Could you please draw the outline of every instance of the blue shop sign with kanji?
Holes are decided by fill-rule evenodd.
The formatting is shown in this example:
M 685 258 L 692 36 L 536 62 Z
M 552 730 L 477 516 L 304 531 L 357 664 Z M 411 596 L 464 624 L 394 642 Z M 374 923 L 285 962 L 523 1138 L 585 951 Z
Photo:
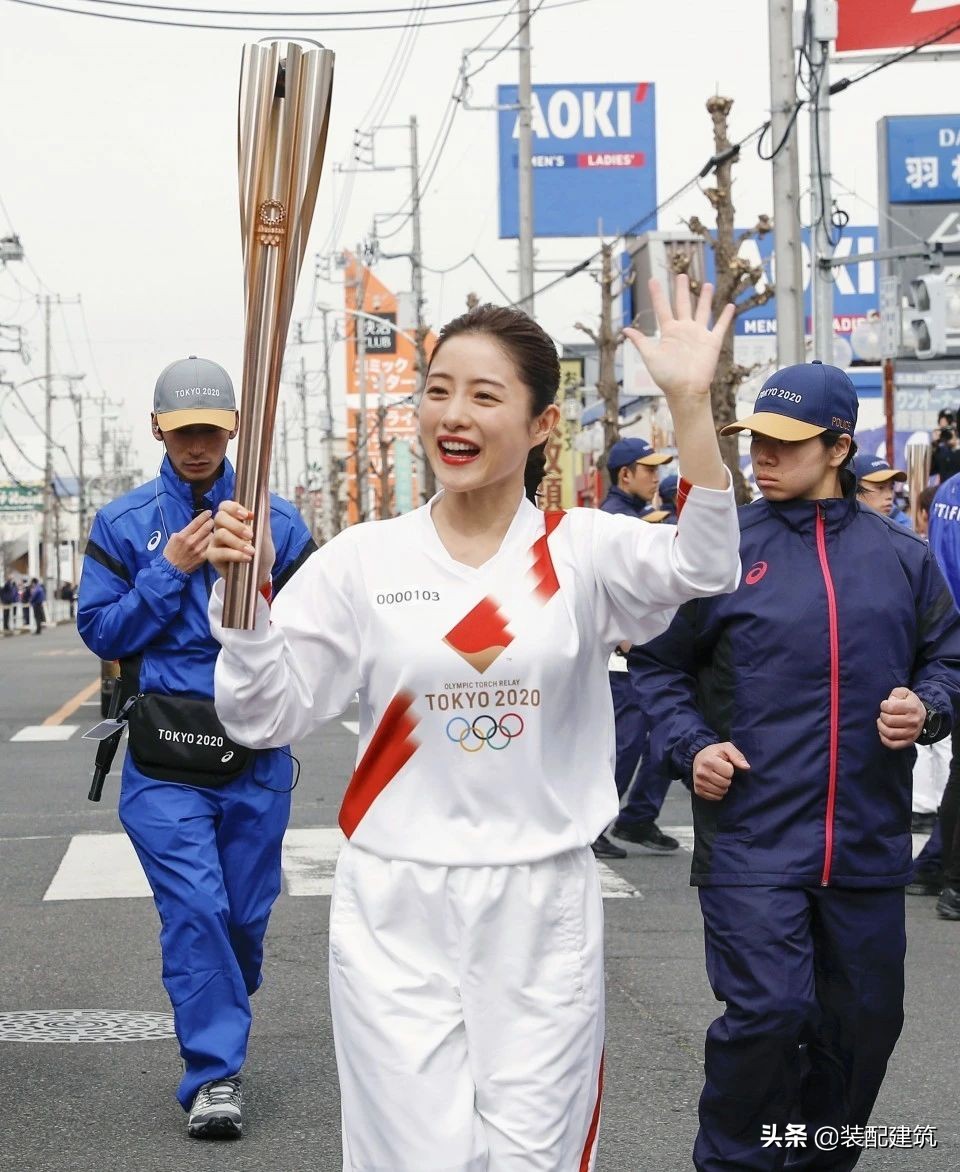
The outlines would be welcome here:
M 885 146 L 889 202 L 894 203 L 952 202 L 960 200 L 960 114 L 943 115 L 893 116 L 881 120 L 882 150 Z
M 531 115 L 535 237 L 564 237 L 614 235 L 634 228 L 638 232 L 656 229 L 656 176 L 655 85 L 635 82 L 533 86 Z M 515 238 L 519 235 L 517 85 L 498 86 L 500 238 Z

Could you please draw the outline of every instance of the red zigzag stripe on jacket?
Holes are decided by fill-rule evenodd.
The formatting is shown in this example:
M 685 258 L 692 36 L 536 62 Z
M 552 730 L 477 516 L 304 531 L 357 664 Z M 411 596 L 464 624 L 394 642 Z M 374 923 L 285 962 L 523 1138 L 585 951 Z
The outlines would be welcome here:
M 676 506 L 677 516 L 679 517 L 692 489 L 693 485 L 686 478 L 681 477 L 678 484 L 678 489 L 676 499 Z
M 348 784 L 339 813 L 339 825 L 349 839 L 375 799 L 398 773 L 419 747 L 419 743 L 412 735 L 419 719 L 410 712 L 415 699 L 409 692 L 400 692 L 389 704 Z
M 544 604 L 559 591 L 559 584 L 549 550 L 548 538 L 566 515 L 563 509 L 545 513 L 545 532 L 532 546 L 533 561 L 532 572 L 534 579 L 534 592 Z

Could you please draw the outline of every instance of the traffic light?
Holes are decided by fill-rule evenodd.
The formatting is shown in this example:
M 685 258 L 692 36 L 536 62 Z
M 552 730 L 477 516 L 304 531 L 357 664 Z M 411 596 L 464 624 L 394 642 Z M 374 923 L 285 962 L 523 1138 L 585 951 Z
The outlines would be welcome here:
M 960 354 L 960 287 L 953 274 L 938 272 L 915 278 L 909 284 L 909 307 L 906 316 L 916 357 L 920 359 L 928 359 Z

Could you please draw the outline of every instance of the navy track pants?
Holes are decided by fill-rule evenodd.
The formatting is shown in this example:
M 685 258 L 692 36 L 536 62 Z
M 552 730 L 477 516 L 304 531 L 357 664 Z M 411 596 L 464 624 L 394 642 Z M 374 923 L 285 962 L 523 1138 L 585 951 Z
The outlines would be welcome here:
M 635 824 L 655 821 L 659 815 L 671 781 L 669 771 L 661 762 L 652 760 L 650 744 L 650 724 L 641 704 L 640 695 L 629 672 L 609 672 L 614 707 L 616 740 L 615 781 L 621 799 L 628 795 L 618 817 L 617 822 Z
M 726 1010 L 708 1029 L 705 1046 L 705 1082 L 699 1106 L 700 1127 L 694 1150 L 694 1163 L 699 1172 L 765 1172 L 787 1168 L 845 1171 L 854 1167 L 862 1151 L 858 1148 L 817 1149 L 814 1138 L 820 1127 L 865 1127 L 902 1027 L 906 938 L 903 889 L 712 887 L 698 888 L 704 922 L 707 975 L 717 999 L 726 1002 Z M 763 1130 L 784 1136 L 787 1123 L 806 1126 L 806 1147 L 763 1146 Z
M 176 1097 L 187 1110 L 202 1083 L 237 1074 L 243 1066 L 251 1022 L 250 995 L 260 986 L 263 943 L 271 908 L 281 888 L 281 842 L 289 817 L 290 795 L 263 788 L 286 789 L 290 784 L 290 760 L 276 754 L 261 754 L 252 768 L 221 789 L 200 788 L 148 778 L 137 770 L 128 754 L 124 766 L 118 814 L 148 878 L 160 917 L 163 982 L 173 1007 L 175 1028 L 185 1066 Z

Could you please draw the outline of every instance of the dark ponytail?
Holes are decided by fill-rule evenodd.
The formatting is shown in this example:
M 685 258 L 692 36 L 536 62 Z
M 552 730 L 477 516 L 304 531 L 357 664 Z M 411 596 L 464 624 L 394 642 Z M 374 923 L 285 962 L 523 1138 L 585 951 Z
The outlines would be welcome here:
M 545 474 L 546 468 L 546 449 L 548 440 L 543 443 L 531 448 L 528 454 L 524 471 L 524 489 L 525 495 L 533 504 L 538 504 L 537 494 Z

